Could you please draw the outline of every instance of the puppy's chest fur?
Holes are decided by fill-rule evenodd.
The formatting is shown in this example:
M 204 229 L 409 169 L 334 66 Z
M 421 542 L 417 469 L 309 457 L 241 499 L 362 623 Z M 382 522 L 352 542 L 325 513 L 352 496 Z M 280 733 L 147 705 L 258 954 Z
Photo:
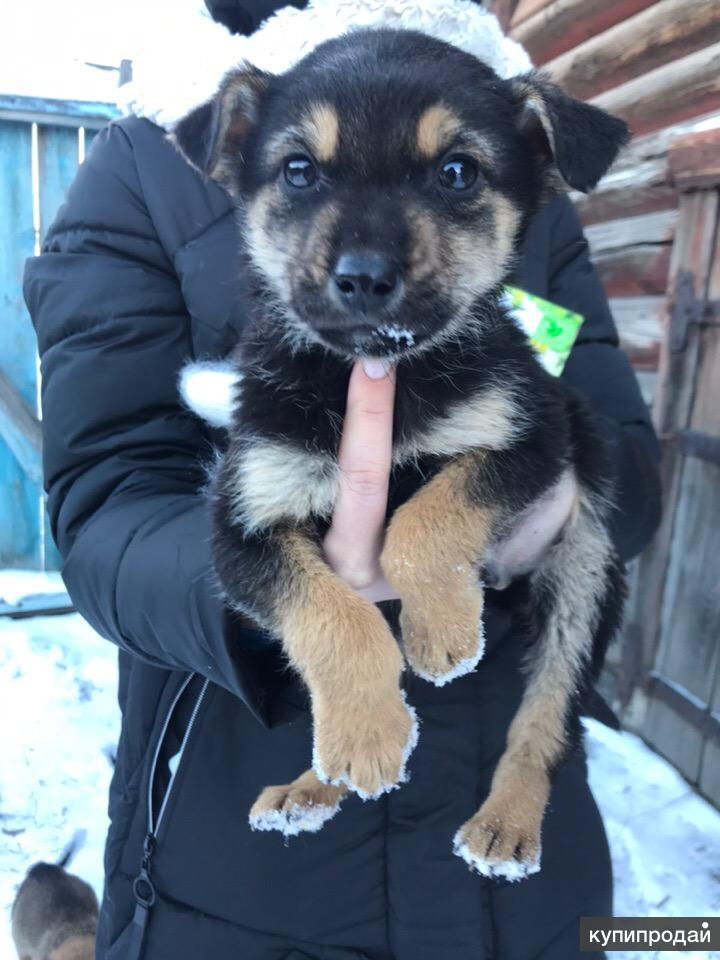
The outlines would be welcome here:
M 284 355 L 276 352 L 272 365 L 243 358 L 244 374 L 234 418 L 229 452 L 232 489 L 223 491 L 230 497 L 236 520 L 248 531 L 257 531 L 284 520 L 329 519 L 337 496 L 340 473 L 337 459 L 350 367 L 326 354 Z M 396 505 L 404 489 L 416 487 L 452 457 L 474 450 L 508 451 L 532 431 L 534 419 L 543 412 L 531 407 L 539 370 L 526 345 L 512 335 L 498 352 L 499 344 L 473 345 L 471 349 L 399 363 L 397 374 L 390 501 Z

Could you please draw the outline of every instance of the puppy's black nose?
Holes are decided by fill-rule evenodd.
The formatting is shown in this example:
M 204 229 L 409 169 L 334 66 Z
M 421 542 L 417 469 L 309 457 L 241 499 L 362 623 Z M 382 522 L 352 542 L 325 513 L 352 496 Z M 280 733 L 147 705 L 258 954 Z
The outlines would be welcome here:
M 369 251 L 357 251 L 342 254 L 337 263 L 331 279 L 336 294 L 349 308 L 363 310 L 378 309 L 388 304 L 399 285 L 399 272 L 397 267 L 387 256 Z

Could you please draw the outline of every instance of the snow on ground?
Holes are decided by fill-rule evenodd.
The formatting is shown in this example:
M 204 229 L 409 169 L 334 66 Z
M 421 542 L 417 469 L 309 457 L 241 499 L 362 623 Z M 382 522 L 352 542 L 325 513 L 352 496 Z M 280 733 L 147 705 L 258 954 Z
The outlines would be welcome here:
M 17 887 L 28 867 L 39 859 L 56 859 L 79 828 L 87 831 L 87 841 L 71 867 L 102 893 L 102 851 L 107 824 L 105 799 L 112 770 L 108 755 L 117 739 L 119 715 L 116 703 L 116 651 L 112 645 L 99 638 L 77 614 L 12 621 L 0 617 L 0 909 L 0 958 L 13 957 L 7 914 Z M 698 797 L 677 773 L 633 735 L 616 733 L 590 720 L 587 725 L 591 783 L 605 819 L 613 857 L 617 916 L 704 916 L 720 914 L 720 814 Z M 0 598 L 13 602 L 26 594 L 63 589 L 57 575 L 0 572 Z M 637 956 L 671 960 L 670 952 L 611 953 L 612 960 L 632 960 Z M 720 953 L 706 951 L 681 954 L 694 960 L 720 960 Z
M 30 865 L 39 860 L 57 859 L 78 829 L 87 830 L 87 840 L 71 869 L 90 881 L 100 896 L 102 888 L 102 854 L 107 823 L 107 792 L 112 769 L 108 754 L 117 741 L 119 722 L 116 694 L 117 673 L 115 648 L 101 638 L 76 614 L 16 620 L 0 617 L 0 912 L 0 957 L 9 959 L 15 955 L 10 937 L 8 911 L 18 885 Z M 59 576 L 11 571 L 0 573 L 0 597 L 12 603 L 28 593 L 44 593 L 63 589 Z
M 646 746 L 638 737 L 626 732 L 619 734 L 592 720 L 586 720 L 590 783 L 604 819 L 612 854 L 615 883 L 615 915 L 620 916 L 661 917 L 716 916 L 720 915 L 720 813 L 695 793 L 685 780 L 666 762 Z M 666 951 L 636 953 L 610 952 L 612 960 L 631 960 L 639 956 L 663 960 L 671 960 L 679 954 Z M 683 952 L 683 957 L 695 960 L 720 960 L 720 951 Z

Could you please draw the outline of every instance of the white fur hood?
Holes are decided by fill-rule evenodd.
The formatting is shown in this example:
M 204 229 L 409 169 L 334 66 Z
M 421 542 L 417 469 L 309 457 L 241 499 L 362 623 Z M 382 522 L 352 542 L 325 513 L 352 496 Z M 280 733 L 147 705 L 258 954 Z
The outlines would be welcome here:
M 124 113 L 147 117 L 167 129 L 189 111 L 212 96 L 225 72 L 243 60 L 270 72 L 283 73 L 320 43 L 359 27 L 383 26 L 418 30 L 450 43 L 473 54 L 493 68 L 501 77 L 507 78 L 531 69 L 532 64 L 523 47 L 503 35 L 496 17 L 471 0 L 311 0 L 303 11 L 290 6 L 281 9 L 269 19 L 250 37 L 230 35 L 222 26 L 213 22 L 200 0 L 178 0 L 174 13 L 172 31 L 164 30 L 161 44 L 151 38 L 144 50 L 139 50 L 133 61 L 133 81 L 120 89 L 119 107 Z

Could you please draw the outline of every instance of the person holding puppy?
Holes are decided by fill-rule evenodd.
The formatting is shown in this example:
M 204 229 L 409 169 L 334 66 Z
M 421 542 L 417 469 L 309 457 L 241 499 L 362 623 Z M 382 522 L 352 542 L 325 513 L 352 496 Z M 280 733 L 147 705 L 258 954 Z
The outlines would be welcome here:
M 229 354 L 243 326 L 243 274 L 236 274 L 237 227 L 227 195 L 192 169 L 167 140 L 160 119 L 135 89 L 135 116 L 112 125 L 98 137 L 39 256 L 28 264 L 25 292 L 38 334 L 43 370 L 45 462 L 50 512 L 69 591 L 82 615 L 120 648 L 123 729 L 111 793 L 105 891 L 96 954 L 103 960 L 199 956 L 325 960 L 466 960 L 534 957 L 559 960 L 578 955 L 577 916 L 610 914 L 612 908 L 609 857 L 600 819 L 587 785 L 584 758 L 576 752 L 558 771 L 544 825 L 542 870 L 520 884 L 484 880 L 469 872 L 450 850 L 452 832 L 484 795 L 522 691 L 523 635 L 513 614 L 522 597 L 523 580 L 488 595 L 484 620 L 489 647 L 479 669 L 442 688 L 410 678 L 407 691 L 423 725 L 409 784 L 369 804 L 351 796 L 321 832 L 290 840 L 248 829 L 247 803 L 266 783 L 291 781 L 306 768 L 310 749 L 308 707 L 302 686 L 285 667 L 275 642 L 224 607 L 213 576 L 203 462 L 223 439 L 181 406 L 177 378 L 187 358 L 218 359 Z M 619 502 L 613 533 L 617 552 L 629 559 L 648 541 L 658 520 L 657 445 L 629 365 L 617 347 L 617 337 L 572 206 L 562 197 L 545 206 L 527 226 L 514 284 L 584 315 L 585 321 L 563 376 L 590 400 L 611 445 Z M 340 456 L 341 482 L 324 548 L 328 564 L 352 587 L 376 603 L 393 597 L 378 568 L 387 504 L 394 389 L 392 369 L 360 362 L 350 378 Z M 519 52 L 516 64 L 492 17 L 462 0 L 458 45 L 482 37 L 482 57 L 504 77 L 527 68 Z M 266 29 L 298 30 L 343 29 L 341 4 L 330 28 L 321 3 L 303 10 L 283 11 Z M 224 4 L 223 18 L 248 33 L 272 10 Z M 262 28 L 232 53 L 252 59 L 253 40 L 275 50 Z M 556 520 L 559 534 L 573 505 L 572 492 Z M 364 7 L 355 5 L 347 20 L 359 19 Z

